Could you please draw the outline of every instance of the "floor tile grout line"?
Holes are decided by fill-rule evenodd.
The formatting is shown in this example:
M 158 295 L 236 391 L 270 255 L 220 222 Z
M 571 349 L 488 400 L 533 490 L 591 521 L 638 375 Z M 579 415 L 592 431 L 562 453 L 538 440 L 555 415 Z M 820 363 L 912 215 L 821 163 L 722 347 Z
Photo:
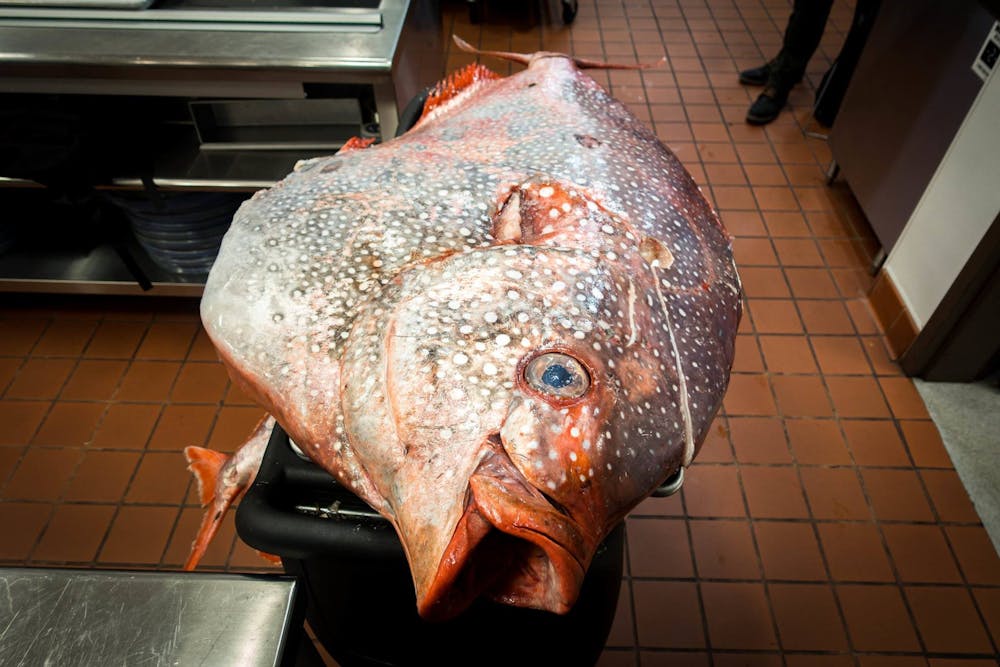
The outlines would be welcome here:
M 143 464 L 146 455 L 149 451 L 148 446 L 164 413 L 165 409 L 161 403 L 155 420 L 146 437 L 135 465 L 116 506 L 104 535 L 94 556 L 94 564 L 98 563 L 115 526 L 125 507 L 130 504 L 126 502 Z M 115 389 L 112 393 L 112 398 L 116 398 L 122 387 L 129 372 L 136 362 L 136 356 L 149 336 L 150 329 L 155 322 L 155 318 L 150 321 L 134 347 L 132 356 Z M 178 515 L 182 511 L 183 501 L 187 496 L 190 486 L 190 479 L 182 497 L 181 505 L 177 511 Z M 179 368 L 171 383 L 167 396 L 171 393 L 180 373 Z M 189 353 L 197 333 L 197 326 L 187 347 Z
M 713 643 L 709 625 L 702 580 L 699 576 L 698 562 L 695 551 L 694 540 L 690 519 L 687 508 L 686 498 L 682 498 L 685 516 L 685 526 L 694 576 L 697 582 L 696 587 L 699 606 L 701 611 L 703 632 L 705 639 L 705 647 L 708 654 L 710 667 L 714 667 Z M 771 619 L 772 627 L 779 650 L 783 649 L 778 633 L 778 626 L 768 591 L 765 584 L 764 591 Z M 747 505 L 741 476 L 737 467 L 737 480 L 743 500 L 745 510 L 750 518 L 749 509 Z M 681 105 L 689 126 L 692 121 L 682 94 Z M 690 25 L 683 8 L 679 6 L 681 16 L 690 33 Z M 758 560 L 758 568 L 762 568 L 757 542 L 753 541 Z M 696 46 L 696 55 L 704 70 L 704 59 Z M 680 94 L 680 86 L 675 73 L 673 79 Z M 719 215 L 717 202 L 713 208 L 715 215 Z M 718 100 L 712 88 L 712 94 L 718 107 Z M 722 398 L 718 406 L 722 409 Z M 670 54 L 668 50 L 667 58 L 669 63 Z M 751 523 L 751 535 L 753 540 L 753 531 Z
M 896 421 L 898 426 L 899 421 L 893 417 L 889 417 L 895 421 Z M 941 522 L 937 522 L 938 524 L 943 525 L 943 523 Z M 837 417 L 833 417 L 832 419 L 837 419 Z M 785 419 L 784 417 L 780 417 L 781 419 Z M 931 503 L 931 507 L 934 507 L 933 503 L 932 505 Z M 647 99 L 647 105 L 648 103 L 648 97 Z M 869 363 L 871 363 L 870 360 Z M 904 441 L 905 443 L 905 438 Z
M 633 662 L 637 667 L 641 667 L 642 662 L 641 651 L 641 646 L 638 629 L 639 621 L 631 563 L 631 550 L 628 546 L 627 520 L 623 520 L 623 526 L 625 530 L 625 563 L 631 619 L 631 635 L 633 642 L 632 652 Z M 649 97 L 643 77 L 639 74 L 639 85 L 642 91 L 646 113 L 649 118 L 649 125 L 655 133 L 655 126 L 652 121 L 652 114 L 649 102 Z M 607 57 L 603 31 L 601 31 L 601 42 L 605 57 Z M 595 3 L 595 13 L 600 24 L 600 14 L 599 3 Z M 638 63 L 638 53 L 633 40 L 632 48 Z M 614 87 L 609 74 L 608 80 L 609 88 L 613 91 Z M 626 14 L 626 26 L 632 27 Z
M 58 397 L 62 392 L 79 363 L 79 358 L 67 375 L 53 397 L 44 400 L 49 401 L 49 405 L 32 434 L 29 438 L 16 464 L 11 469 L 9 474 L 0 489 L 5 491 L 7 483 L 14 478 L 17 471 L 23 464 L 31 448 L 31 442 L 36 438 L 51 415 L 58 402 Z M 54 517 L 58 507 L 57 503 L 51 501 L 48 515 L 25 555 L 26 561 L 38 547 Z M 31 347 L 21 370 L 27 365 L 27 359 L 31 359 L 31 353 L 38 348 L 48 331 L 55 327 L 55 317 L 50 317 L 46 326 Z M 82 457 L 82 451 L 74 467 L 74 475 Z
M 926 651 L 923 635 L 921 631 L 909 600 L 905 594 L 904 584 L 902 580 L 888 544 L 887 538 L 882 528 L 863 475 L 861 473 L 861 467 L 857 465 L 853 450 L 847 449 L 854 465 L 855 475 L 858 481 L 872 517 L 873 524 L 877 527 L 883 550 L 889 557 L 889 562 L 895 578 L 896 586 L 908 615 L 911 626 L 915 633 L 922 648 Z M 837 426 L 845 442 L 850 442 L 843 426 L 843 420 L 836 406 L 825 375 L 820 373 L 819 377 L 826 391 L 827 399 L 830 403 Z M 889 417 L 899 430 L 898 420 L 890 404 L 882 383 L 878 381 L 878 376 L 874 372 L 870 375 L 875 381 L 881 396 L 885 403 L 889 412 Z M 940 518 L 923 481 L 916 467 L 911 467 L 918 478 L 926 500 L 931 509 L 935 521 L 934 525 L 940 525 Z M 793 293 L 792 298 L 793 306 L 801 321 L 802 315 L 798 302 Z M 846 619 L 838 596 L 836 602 L 846 628 Z M 814 357 L 813 361 L 818 365 L 818 358 L 810 340 L 809 345 Z M 804 492 L 805 487 L 801 477 L 801 472 L 797 472 L 800 482 Z M 807 507 L 812 514 L 811 505 L 806 494 Z M 767 382 L 774 394 L 773 383 Z M 779 405 L 776 393 L 774 396 L 775 404 Z M 820 548 L 825 561 L 825 549 Z M 953 559 L 958 566 L 957 558 L 952 554 Z M 766 371 L 767 363 L 765 358 L 763 361 Z M 814 528 L 818 539 L 818 529 Z M 861 377 L 870 377 L 863 374 Z M 943 529 L 939 528 L 943 534 Z
M 802 585 L 823 586 L 827 588 L 850 586 L 855 587 L 880 588 L 898 588 L 892 580 L 859 579 L 829 579 L 815 578 L 814 579 L 769 577 L 754 578 L 740 577 L 679 576 L 676 577 L 643 575 L 639 576 L 633 575 L 632 579 L 638 582 L 709 583 L 737 583 L 760 584 L 770 583 L 795 586 Z M 944 589 L 963 591 L 969 587 L 964 583 L 951 581 L 914 581 L 904 582 L 905 586 L 913 588 Z M 1000 590 L 1000 584 L 976 584 L 974 588 L 986 590 Z M 747 519 L 731 518 L 728 522 L 748 523 Z M 681 520 L 676 517 L 670 518 L 664 517 L 660 520 L 671 521 Z
M 816 542 L 827 579 L 828 584 L 831 588 L 838 617 L 842 625 L 843 635 L 852 651 L 855 649 L 854 639 L 850 632 L 846 614 L 840 596 L 836 594 L 836 588 L 833 588 L 833 579 L 825 547 L 820 535 L 815 516 L 801 469 L 798 464 L 798 458 L 795 451 L 791 447 L 791 436 L 786 422 L 782 417 L 781 426 L 788 452 L 794 464 L 795 475 L 798 481 L 801 495 L 809 517 L 813 536 Z M 837 427 L 841 432 L 841 436 L 847 441 L 839 415 L 825 379 L 821 379 L 827 394 L 827 399 L 830 403 Z M 784 409 L 780 407 L 780 402 L 775 388 L 769 377 L 767 383 L 772 395 L 772 399 L 776 407 L 776 412 L 783 416 Z M 804 321 L 798 301 L 792 294 L 792 304 L 797 316 L 804 326 Z M 806 340 L 812 356 L 812 360 L 818 370 L 820 368 L 816 352 L 807 336 Z M 740 474 L 740 486 L 743 493 L 747 511 L 751 517 L 749 503 L 745 496 L 746 492 L 742 482 L 742 474 Z M 769 371 L 768 361 L 761 348 L 761 362 L 765 372 Z M 874 516 L 874 508 L 871 504 L 871 499 L 866 495 L 869 512 Z M 857 464 L 853 451 L 848 448 L 848 454 L 852 463 Z M 755 547 L 757 546 L 756 537 L 756 528 L 753 532 Z M 763 562 L 758 551 L 758 557 L 763 568 Z M 757 336 L 758 347 L 760 348 L 760 338 Z M 860 476 L 855 467 L 855 477 Z M 880 535 L 884 541 L 884 536 L 881 536 L 881 529 L 879 529 Z M 787 282 L 787 274 L 783 273 Z M 771 245 L 775 246 L 772 238 Z M 784 173 L 784 165 L 781 168 Z M 911 623 L 915 621 L 911 617 Z M 772 614 L 775 613 L 772 607 Z M 775 623 L 777 628 L 777 619 Z M 770 604 L 770 596 L 768 599 Z

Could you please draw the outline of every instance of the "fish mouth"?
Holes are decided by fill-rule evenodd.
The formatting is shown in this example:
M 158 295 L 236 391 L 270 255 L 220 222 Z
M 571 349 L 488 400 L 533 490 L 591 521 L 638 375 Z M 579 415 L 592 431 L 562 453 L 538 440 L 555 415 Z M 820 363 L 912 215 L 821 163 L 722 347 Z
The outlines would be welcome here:
M 429 588 L 424 595 L 418 595 L 418 612 L 427 620 L 445 620 L 463 612 L 477 597 L 486 597 L 503 604 L 545 610 L 561 614 L 569 612 L 576 600 L 596 544 L 563 509 L 533 486 L 521 475 L 502 448 L 498 434 L 487 439 L 488 452 L 470 477 L 466 508 Z

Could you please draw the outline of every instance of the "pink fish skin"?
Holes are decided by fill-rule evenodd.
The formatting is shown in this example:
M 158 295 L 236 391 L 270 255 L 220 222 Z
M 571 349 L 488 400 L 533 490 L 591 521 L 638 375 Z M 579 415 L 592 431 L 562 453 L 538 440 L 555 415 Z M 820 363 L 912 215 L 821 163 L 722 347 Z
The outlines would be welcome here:
M 430 620 L 453 617 L 482 595 L 512 605 L 564 613 L 572 607 L 596 547 L 614 526 L 672 472 L 691 463 L 723 398 L 732 364 L 742 296 L 728 234 L 686 170 L 643 124 L 563 55 L 535 54 L 524 71 L 504 79 L 471 72 L 455 77 L 414 129 L 396 140 L 305 162 L 275 187 L 258 193 L 239 210 L 209 277 L 201 307 L 204 325 L 235 381 L 272 414 L 306 454 L 393 523 L 410 562 L 419 613 Z

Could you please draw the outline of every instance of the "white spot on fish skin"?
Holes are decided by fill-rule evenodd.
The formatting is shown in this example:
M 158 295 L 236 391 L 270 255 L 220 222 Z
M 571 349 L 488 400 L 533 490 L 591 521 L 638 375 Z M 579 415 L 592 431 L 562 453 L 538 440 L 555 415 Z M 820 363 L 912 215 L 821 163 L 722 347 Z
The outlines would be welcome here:
M 575 438 L 579 437 L 580 436 L 580 432 L 579 428 L 574 426 L 570 430 L 570 435 Z
M 586 477 L 582 474 L 580 474 L 579 477 L 580 482 L 586 482 Z
M 506 334 L 500 334 L 496 336 L 495 341 L 496 345 L 500 347 L 505 347 L 509 345 L 511 341 L 510 337 Z
M 548 458 L 552 460 L 556 460 L 558 456 L 557 452 L 553 449 L 550 449 L 548 453 Z
M 457 365 L 463 365 L 468 362 L 469 358 L 464 353 L 458 352 L 453 356 L 452 361 Z
M 497 374 L 498 370 L 497 366 L 490 362 L 486 362 L 483 366 L 483 373 L 488 376 L 493 376 Z
M 546 198 L 551 197 L 554 193 L 554 188 L 549 186 L 545 186 L 539 190 L 539 194 L 542 198 Z
M 453 431 L 449 428 L 442 428 L 440 431 L 440 435 L 442 439 L 449 440 L 453 435 Z
M 547 486 L 550 490 L 554 490 L 558 487 L 557 486 L 555 482 L 551 480 L 547 482 Z
M 495 323 L 498 319 L 498 314 L 492 311 L 488 311 L 483 316 L 485 321 L 489 323 Z
M 574 462 L 577 461 L 578 457 L 576 453 L 577 452 L 571 451 L 569 455 L 570 460 Z

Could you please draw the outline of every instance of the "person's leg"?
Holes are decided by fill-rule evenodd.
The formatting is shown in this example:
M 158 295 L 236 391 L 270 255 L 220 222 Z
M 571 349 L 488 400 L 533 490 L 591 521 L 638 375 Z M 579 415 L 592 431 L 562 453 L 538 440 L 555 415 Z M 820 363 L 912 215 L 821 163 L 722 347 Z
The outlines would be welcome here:
M 782 49 L 777 57 L 767 65 L 767 79 L 764 90 L 748 111 L 747 122 L 754 124 L 765 124 L 771 122 L 785 105 L 789 92 L 803 77 L 807 65 L 819 44 L 834 0 L 795 0 L 784 36 Z
M 792 13 L 785 31 L 782 49 L 771 70 L 768 84 L 777 88 L 789 90 L 802 79 L 809 61 L 820 43 L 833 2 L 833 0 L 795 0 Z

